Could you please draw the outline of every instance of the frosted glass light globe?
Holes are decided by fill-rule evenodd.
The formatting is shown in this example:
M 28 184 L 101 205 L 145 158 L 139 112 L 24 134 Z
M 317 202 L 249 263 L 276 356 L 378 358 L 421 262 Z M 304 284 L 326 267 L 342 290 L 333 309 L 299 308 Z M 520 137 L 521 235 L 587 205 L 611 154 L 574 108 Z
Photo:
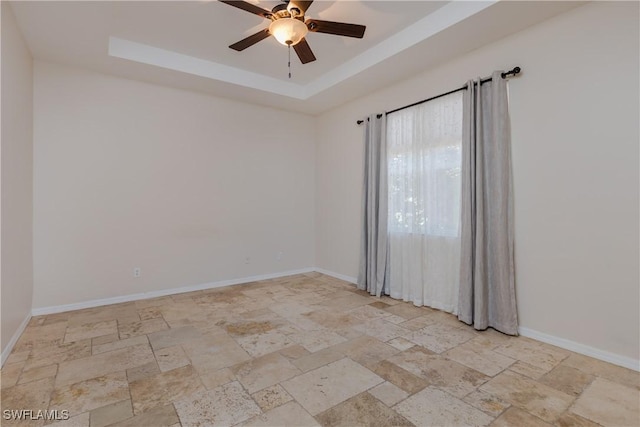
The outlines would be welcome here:
M 308 32 L 308 29 L 304 22 L 294 18 L 282 18 L 272 22 L 269 27 L 269 31 L 282 45 L 295 45 L 301 41 L 305 37 Z

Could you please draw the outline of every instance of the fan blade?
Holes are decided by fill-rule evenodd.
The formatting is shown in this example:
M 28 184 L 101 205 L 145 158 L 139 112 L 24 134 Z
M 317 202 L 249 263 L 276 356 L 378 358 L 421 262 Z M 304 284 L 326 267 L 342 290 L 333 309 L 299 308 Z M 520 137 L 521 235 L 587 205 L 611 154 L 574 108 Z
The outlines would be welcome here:
M 357 38 L 362 38 L 364 34 L 366 27 L 362 25 L 328 21 L 310 19 L 305 22 L 309 30 L 310 31 Z
M 309 1 L 295 0 L 290 0 L 289 3 L 289 7 L 287 8 L 294 7 L 299 8 L 303 15 L 306 11 L 310 6 L 313 2 L 313 0 Z
M 316 59 L 308 43 L 304 37 L 300 42 L 293 46 L 295 51 L 299 58 L 302 64 L 304 64 L 315 61 Z
M 247 48 L 270 36 L 268 28 L 265 29 L 229 46 L 232 50 L 233 49 L 237 51 L 242 51 Z
M 260 16 L 269 20 L 272 14 L 270 11 L 266 10 L 247 2 L 243 1 L 221 0 L 217 0 L 221 2 Z

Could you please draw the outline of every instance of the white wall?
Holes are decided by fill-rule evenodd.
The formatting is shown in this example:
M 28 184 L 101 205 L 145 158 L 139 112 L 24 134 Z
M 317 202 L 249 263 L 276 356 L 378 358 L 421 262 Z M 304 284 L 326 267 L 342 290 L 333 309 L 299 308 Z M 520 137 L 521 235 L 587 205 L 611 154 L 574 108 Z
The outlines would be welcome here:
M 355 121 L 371 113 L 396 108 L 460 86 L 471 77 L 488 75 L 494 69 L 521 66 L 524 73 L 510 82 L 515 199 L 517 296 L 520 322 L 522 327 L 634 360 L 639 359 L 639 167 L 638 99 L 639 51 L 638 2 L 588 4 L 459 58 L 443 66 L 330 111 L 318 118 L 316 258 L 319 267 L 348 276 L 357 276 L 359 245 L 362 154 L 362 127 L 355 126 Z
M 32 131 L 33 117 L 33 63 L 31 55 L 18 28 L 11 8 L 7 2 L 1 2 L 1 55 L 2 59 L 1 72 L 1 138 L 0 161 L 1 199 L 0 241 L 1 323 L 1 343 L 3 362 L 8 353 L 8 349 L 13 338 L 30 314 L 33 288 L 32 257 L 32 211 L 33 135 Z
M 271 109 L 35 61 L 34 180 L 34 308 L 38 308 L 314 267 L 314 192 L 315 180 L 313 117 Z M 141 278 L 133 278 L 134 266 L 143 269 Z M 281 250 L 282 260 L 275 259 Z

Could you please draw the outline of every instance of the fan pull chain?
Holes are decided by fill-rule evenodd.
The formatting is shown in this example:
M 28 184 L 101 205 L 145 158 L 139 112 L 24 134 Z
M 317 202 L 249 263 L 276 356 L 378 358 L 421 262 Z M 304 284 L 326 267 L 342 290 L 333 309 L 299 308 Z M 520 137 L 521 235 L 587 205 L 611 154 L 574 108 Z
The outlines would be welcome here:
M 291 59 L 291 52 L 290 54 L 291 48 L 291 44 L 288 44 L 288 69 L 289 73 L 288 74 L 289 79 L 291 79 L 291 62 L 290 57 Z

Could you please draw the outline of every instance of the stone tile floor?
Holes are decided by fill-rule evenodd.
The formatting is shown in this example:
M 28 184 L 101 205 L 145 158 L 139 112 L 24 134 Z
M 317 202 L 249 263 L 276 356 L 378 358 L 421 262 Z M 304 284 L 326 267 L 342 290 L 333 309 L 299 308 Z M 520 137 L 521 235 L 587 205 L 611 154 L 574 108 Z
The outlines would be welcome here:
M 491 330 L 479 332 L 458 321 L 453 315 L 386 298 L 374 298 L 345 282 L 315 273 L 32 318 L 1 371 L 2 410 L 67 410 L 71 418 L 53 426 L 205 426 L 216 425 L 279 426 L 283 425 L 402 426 L 489 425 L 498 426 L 639 426 L 640 377 L 639 373 L 522 337 L 510 337 Z M 2 425 L 48 425 L 51 421 L 3 421 Z

